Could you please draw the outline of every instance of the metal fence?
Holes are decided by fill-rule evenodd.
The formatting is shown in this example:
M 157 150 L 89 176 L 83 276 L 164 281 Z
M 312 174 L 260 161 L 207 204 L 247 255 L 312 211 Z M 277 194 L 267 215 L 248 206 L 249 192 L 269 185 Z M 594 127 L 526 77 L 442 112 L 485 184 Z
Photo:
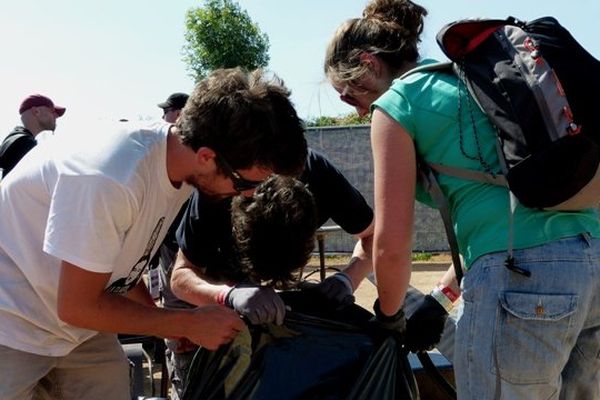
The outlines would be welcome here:
M 373 205 L 373 166 L 369 135 L 370 129 L 368 125 L 308 128 L 306 134 L 309 146 L 323 153 L 336 166 L 342 171 L 349 181 L 359 189 L 371 206 Z M 442 222 L 437 211 L 416 202 L 413 248 L 416 251 L 448 251 L 448 246 Z M 324 245 L 327 252 L 352 252 L 356 240 L 350 235 L 344 232 L 333 232 L 328 235 Z

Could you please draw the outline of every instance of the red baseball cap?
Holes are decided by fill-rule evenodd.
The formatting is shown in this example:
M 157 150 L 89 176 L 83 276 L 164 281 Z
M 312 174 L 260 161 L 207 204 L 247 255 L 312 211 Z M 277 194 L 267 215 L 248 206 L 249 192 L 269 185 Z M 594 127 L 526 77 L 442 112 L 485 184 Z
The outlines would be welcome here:
M 60 117 L 65 113 L 66 109 L 65 107 L 58 106 L 54 105 L 53 101 L 47 97 L 39 94 L 35 94 L 29 96 L 23 100 L 19 108 L 19 113 L 21 114 L 26 111 L 33 107 L 39 107 L 44 106 L 49 108 L 53 108 L 56 114 Z

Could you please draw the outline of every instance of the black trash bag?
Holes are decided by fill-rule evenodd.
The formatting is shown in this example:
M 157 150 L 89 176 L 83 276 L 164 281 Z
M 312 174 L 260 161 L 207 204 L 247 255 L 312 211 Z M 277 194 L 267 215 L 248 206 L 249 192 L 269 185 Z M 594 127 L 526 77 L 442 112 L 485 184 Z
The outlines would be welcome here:
M 340 309 L 312 295 L 308 296 L 301 292 L 286 292 L 281 295 L 293 311 L 288 312 L 283 326 L 270 325 L 249 326 L 247 331 L 240 333 L 234 342 L 213 352 L 203 349 L 198 350 L 191 365 L 183 400 L 301 399 L 322 400 L 346 399 L 353 400 L 382 399 L 419 399 L 418 390 L 406 353 L 394 335 L 382 336 L 381 331 L 374 333 L 369 321 L 374 315 L 355 304 Z

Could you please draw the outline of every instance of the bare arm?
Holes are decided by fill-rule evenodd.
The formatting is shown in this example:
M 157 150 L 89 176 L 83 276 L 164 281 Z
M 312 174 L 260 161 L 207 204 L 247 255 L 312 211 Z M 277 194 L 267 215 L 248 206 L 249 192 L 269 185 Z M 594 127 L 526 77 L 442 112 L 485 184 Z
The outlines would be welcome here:
M 233 288 L 226 285 L 209 281 L 202 273 L 200 269 L 195 266 L 184 256 L 183 252 L 179 251 L 171 278 L 171 287 L 174 294 L 181 299 L 189 303 L 197 305 L 220 304 L 226 302 L 229 307 L 245 317 L 253 324 L 274 322 L 280 326 L 283 322 L 285 315 L 285 304 L 273 288 L 251 284 L 237 286 Z
M 403 303 L 410 279 L 415 187 L 416 181 L 416 158 L 412 139 L 398 123 L 379 110 L 375 110 L 372 117 L 371 136 L 374 165 L 375 230 L 373 248 L 373 263 L 378 285 L 378 294 L 381 311 L 387 315 L 393 315 L 399 310 Z
M 357 235 L 358 240 L 354 248 L 352 256 L 347 267 L 342 271 L 349 276 L 352 281 L 353 289 L 355 290 L 366 276 L 373 270 L 371 253 L 372 255 L 372 248 L 374 227 L 374 223 L 372 222 L 367 229 Z
M 230 287 L 226 285 L 210 282 L 202 273 L 200 268 L 187 259 L 181 250 L 179 250 L 176 259 L 171 277 L 171 288 L 174 294 L 179 298 L 191 304 L 200 306 L 211 304 L 218 304 L 217 298 L 222 291 Z
M 458 284 L 455 271 L 454 265 L 450 263 L 450 266 L 443 276 L 440 280 L 439 284 L 449 287 L 452 291 L 458 295 L 461 295 L 461 290 Z
M 152 298 L 146 285 L 142 279 L 140 279 L 136 286 L 127 293 L 126 297 L 131 300 L 151 307 L 155 306 L 154 300 Z
M 111 274 L 90 272 L 64 261 L 61 264 L 61 272 L 58 291 L 58 316 L 64 321 L 75 326 L 105 332 L 152 335 L 162 337 L 186 337 L 195 343 L 214 350 L 220 345 L 229 341 L 243 328 L 243 323 L 233 311 L 221 306 L 199 308 L 191 310 L 171 310 L 145 305 L 121 295 L 109 293 L 104 290 Z

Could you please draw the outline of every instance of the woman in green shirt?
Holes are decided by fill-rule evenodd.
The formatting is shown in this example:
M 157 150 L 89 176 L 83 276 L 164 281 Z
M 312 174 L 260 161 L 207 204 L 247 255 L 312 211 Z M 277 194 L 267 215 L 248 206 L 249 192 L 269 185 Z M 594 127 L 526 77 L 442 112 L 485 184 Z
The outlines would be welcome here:
M 595 209 L 576 212 L 552 212 L 531 209 L 518 205 L 514 213 L 514 259 L 518 267 L 531 273 L 530 278 L 504 267 L 509 239 L 509 195 L 506 188 L 440 175 L 440 186 L 448 199 L 461 254 L 468 270 L 462 283 L 463 307 L 457 327 L 454 361 L 459 399 L 513 399 L 558 398 L 589 399 L 600 394 L 600 242 L 600 225 Z M 420 60 L 418 50 L 426 10 L 407 0 L 372 0 L 366 7 L 361 18 L 348 20 L 338 28 L 328 47 L 325 63 L 326 75 L 343 100 L 363 115 L 372 110 L 371 136 L 375 176 L 375 234 L 373 258 L 378 285 L 378 313 L 385 319 L 400 313 L 409 280 L 414 200 L 429 201 L 416 182 L 416 154 L 429 162 L 483 171 L 500 171 L 493 128 L 486 117 L 475 106 L 471 114 L 464 115 L 460 131 L 458 107 L 460 94 L 455 76 L 445 72 L 417 72 L 401 80 L 397 78 L 413 68 L 431 60 Z

